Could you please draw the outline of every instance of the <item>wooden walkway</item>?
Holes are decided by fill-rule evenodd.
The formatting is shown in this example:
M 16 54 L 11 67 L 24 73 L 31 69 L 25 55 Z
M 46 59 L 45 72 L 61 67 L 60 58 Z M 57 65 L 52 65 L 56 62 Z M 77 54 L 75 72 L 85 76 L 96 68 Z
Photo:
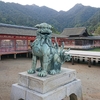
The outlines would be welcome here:
M 18 54 L 22 54 L 25 53 L 27 58 L 28 56 L 29 51 L 14 51 L 12 52 L 0 52 L 0 59 L 1 61 L 1 56 L 4 55 L 8 55 L 13 54 L 14 55 L 14 59 L 16 59 L 16 55 Z
M 80 60 L 87 61 L 88 62 L 88 66 L 91 67 L 91 62 L 93 62 L 98 63 L 100 60 L 100 52 L 84 51 L 78 50 L 71 50 L 68 52 L 65 53 L 70 53 L 72 57 L 72 61 L 71 59 L 73 66 L 75 62 L 76 59 L 79 63 Z M 1 61 L 2 56 L 1 58 L 2 55 L 6 55 L 13 54 L 14 55 L 14 59 L 16 59 L 16 55 L 18 54 L 22 54 L 25 53 L 27 58 L 29 56 L 30 56 L 31 51 L 16 51 L 12 52 L 0 52 L 0 59 Z
M 84 60 L 88 62 L 88 66 L 91 67 L 91 62 L 96 62 L 100 61 L 100 52 L 84 51 L 78 50 L 71 50 L 67 53 L 70 53 L 72 57 L 72 63 L 74 66 L 74 62 L 76 59 L 79 63 L 80 60 Z

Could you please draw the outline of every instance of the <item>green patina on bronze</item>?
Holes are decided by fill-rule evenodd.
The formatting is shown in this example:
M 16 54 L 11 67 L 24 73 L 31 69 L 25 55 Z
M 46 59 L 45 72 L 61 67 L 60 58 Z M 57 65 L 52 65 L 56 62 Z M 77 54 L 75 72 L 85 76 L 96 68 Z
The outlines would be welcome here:
M 63 42 L 61 47 L 59 47 L 57 41 L 53 44 L 51 40 L 51 36 L 52 32 L 51 30 L 52 26 L 46 23 L 42 23 L 35 26 L 38 28 L 37 33 L 36 40 L 32 43 L 31 47 L 32 45 L 32 56 L 33 54 L 32 61 L 32 66 L 30 70 L 28 70 L 29 75 L 30 74 L 34 74 L 37 70 L 38 72 L 38 76 L 43 77 L 47 76 L 47 74 L 51 74 L 52 75 L 59 73 L 60 73 L 61 69 L 61 66 L 66 60 L 69 61 L 71 57 L 70 54 L 66 53 L 66 54 L 64 53 L 70 51 L 68 50 L 64 50 L 64 44 Z M 36 69 L 37 59 L 39 58 L 41 65 L 40 67 Z

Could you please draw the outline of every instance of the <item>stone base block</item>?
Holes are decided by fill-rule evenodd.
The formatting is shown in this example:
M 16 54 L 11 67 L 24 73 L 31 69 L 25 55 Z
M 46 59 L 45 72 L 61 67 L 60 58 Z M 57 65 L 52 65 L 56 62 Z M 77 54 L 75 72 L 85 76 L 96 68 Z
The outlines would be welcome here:
M 29 89 L 25 87 L 21 86 L 17 84 L 13 84 L 12 87 L 11 96 L 11 100 L 21 100 L 19 99 L 26 100 L 65 100 L 64 98 L 74 96 L 72 97 L 76 99 L 69 99 L 71 100 L 83 100 L 82 98 L 82 94 L 81 81 L 78 79 L 75 80 L 59 87 L 53 90 L 43 94 L 40 93 Z M 69 100 L 67 98 L 66 100 Z
M 75 80 L 76 78 L 76 71 L 71 69 L 63 68 L 62 69 L 60 74 L 53 75 L 49 75 L 46 77 L 42 77 L 42 78 L 37 76 L 37 73 L 33 74 L 27 74 L 27 72 L 25 72 L 19 73 L 19 79 L 18 84 L 25 87 L 30 89 L 41 93 L 45 93 L 52 90 L 56 89 L 56 88 L 68 83 Z

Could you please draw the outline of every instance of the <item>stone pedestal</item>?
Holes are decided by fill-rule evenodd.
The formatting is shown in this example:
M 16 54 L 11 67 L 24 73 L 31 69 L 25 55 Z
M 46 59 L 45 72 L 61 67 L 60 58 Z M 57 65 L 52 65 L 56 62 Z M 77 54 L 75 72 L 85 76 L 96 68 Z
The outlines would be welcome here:
M 71 69 L 63 68 L 62 69 L 60 74 L 53 75 L 49 75 L 46 77 L 42 77 L 42 78 L 37 76 L 37 72 L 36 74 L 27 74 L 27 72 L 25 72 L 19 73 L 19 78 L 18 83 L 12 85 L 11 96 L 11 100 L 71 100 L 71 99 L 71 98 L 75 98 L 76 99 L 72 99 L 73 100 L 82 100 L 82 93 L 81 82 L 80 80 L 76 78 L 76 71 Z M 64 99 L 65 98 L 67 99 Z

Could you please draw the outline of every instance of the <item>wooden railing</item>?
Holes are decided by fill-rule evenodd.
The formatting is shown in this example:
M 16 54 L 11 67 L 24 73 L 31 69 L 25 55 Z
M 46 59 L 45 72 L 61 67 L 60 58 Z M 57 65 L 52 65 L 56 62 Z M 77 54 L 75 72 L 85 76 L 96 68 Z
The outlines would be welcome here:
M 90 49 L 94 47 L 95 46 L 91 45 L 80 46 L 72 45 L 74 46 L 70 45 L 65 45 L 64 48 L 68 48 L 77 49 Z

